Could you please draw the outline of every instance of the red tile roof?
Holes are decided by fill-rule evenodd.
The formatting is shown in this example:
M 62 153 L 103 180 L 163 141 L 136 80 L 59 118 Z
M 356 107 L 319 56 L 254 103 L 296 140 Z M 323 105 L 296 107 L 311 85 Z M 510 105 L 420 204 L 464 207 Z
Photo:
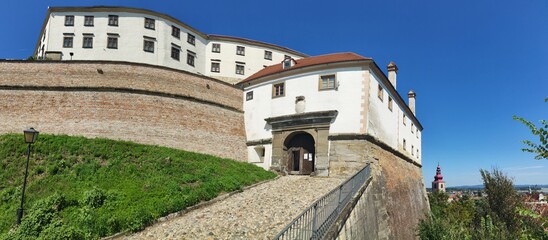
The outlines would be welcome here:
M 278 73 L 306 67 L 311 66 L 330 63 L 344 62 L 357 61 L 367 60 L 371 60 L 371 58 L 364 57 L 354 53 L 348 52 L 343 53 L 337 53 L 317 56 L 300 59 L 296 60 L 294 66 L 284 69 L 283 68 L 281 63 L 274 65 L 269 66 L 259 71 L 247 78 L 238 83 L 243 83 L 251 81 L 255 79 Z

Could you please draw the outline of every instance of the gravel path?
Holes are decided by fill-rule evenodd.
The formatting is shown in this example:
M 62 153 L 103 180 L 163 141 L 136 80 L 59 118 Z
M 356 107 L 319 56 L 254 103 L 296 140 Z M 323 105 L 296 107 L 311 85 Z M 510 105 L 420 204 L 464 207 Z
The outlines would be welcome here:
M 119 237 L 119 239 L 228 239 L 270 239 L 313 202 L 341 183 L 345 179 L 333 178 L 326 178 L 303 176 L 285 176 L 277 179 L 248 189 L 208 206 L 191 211 L 183 215 L 164 222 L 160 222 L 132 235 Z

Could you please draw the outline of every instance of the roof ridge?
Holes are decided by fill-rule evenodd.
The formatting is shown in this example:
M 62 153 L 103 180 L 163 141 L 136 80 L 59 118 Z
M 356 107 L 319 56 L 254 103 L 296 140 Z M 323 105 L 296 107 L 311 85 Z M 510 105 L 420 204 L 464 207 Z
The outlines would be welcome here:
M 289 68 L 285 69 L 282 66 L 282 62 L 267 67 L 253 74 L 247 78 L 243 80 L 238 83 L 239 84 L 251 81 L 255 79 L 271 75 L 278 73 L 306 67 L 319 65 L 324 64 L 340 62 L 360 61 L 365 60 L 372 60 L 372 58 L 362 56 L 358 54 L 351 52 L 341 52 L 339 53 L 333 53 L 315 56 L 295 60 L 296 63 L 294 67 Z

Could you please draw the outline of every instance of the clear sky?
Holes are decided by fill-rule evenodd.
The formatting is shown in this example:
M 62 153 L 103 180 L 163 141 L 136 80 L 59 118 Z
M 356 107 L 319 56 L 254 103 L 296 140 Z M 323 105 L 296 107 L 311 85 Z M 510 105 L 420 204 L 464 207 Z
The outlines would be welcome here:
M 543 102 L 548 95 L 548 0 L 506 1 L 471 0 L 451 1 L 398 0 L 387 1 L 379 0 L 336 1 L 310 0 L 293 1 L 222 0 L 149 1 L 137 0 L 115 1 L 75 1 L 19 0 L 3 2 L 0 12 L 4 20 L 0 22 L 0 58 L 22 59 L 32 55 L 48 6 L 93 6 L 100 5 L 138 7 L 168 14 L 205 33 L 243 37 L 284 46 L 311 55 L 350 51 L 372 58 L 383 68 L 391 61 L 395 61 L 399 67 L 397 88 L 403 98 L 411 88 L 417 93 L 417 116 L 424 127 L 422 145 L 423 170 L 426 186 L 430 186 L 438 161 L 448 186 L 481 184 L 479 168 L 488 169 L 495 165 L 514 178 L 515 184 L 548 184 L 548 160 L 534 160 L 533 155 L 521 152 L 523 139 L 533 139 L 527 128 L 511 118 L 515 114 L 538 123 L 540 119 L 548 119 L 548 103 Z

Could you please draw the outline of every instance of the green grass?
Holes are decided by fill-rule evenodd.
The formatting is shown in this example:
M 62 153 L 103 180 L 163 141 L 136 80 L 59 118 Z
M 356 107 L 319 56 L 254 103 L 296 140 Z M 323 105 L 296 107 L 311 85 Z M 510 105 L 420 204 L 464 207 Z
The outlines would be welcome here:
M 29 167 L 29 175 L 24 206 L 25 210 L 23 221 L 19 227 L 15 227 L 16 213 L 20 201 L 26 157 L 26 145 L 21 134 L 0 135 L 0 239 L 67 239 L 96 238 L 110 235 L 123 231 L 139 231 L 158 218 L 213 198 L 224 192 L 239 190 L 243 187 L 261 181 L 274 178 L 275 174 L 264 170 L 254 165 L 217 157 L 156 146 L 144 145 L 129 142 L 66 136 L 40 135 L 32 150 Z

